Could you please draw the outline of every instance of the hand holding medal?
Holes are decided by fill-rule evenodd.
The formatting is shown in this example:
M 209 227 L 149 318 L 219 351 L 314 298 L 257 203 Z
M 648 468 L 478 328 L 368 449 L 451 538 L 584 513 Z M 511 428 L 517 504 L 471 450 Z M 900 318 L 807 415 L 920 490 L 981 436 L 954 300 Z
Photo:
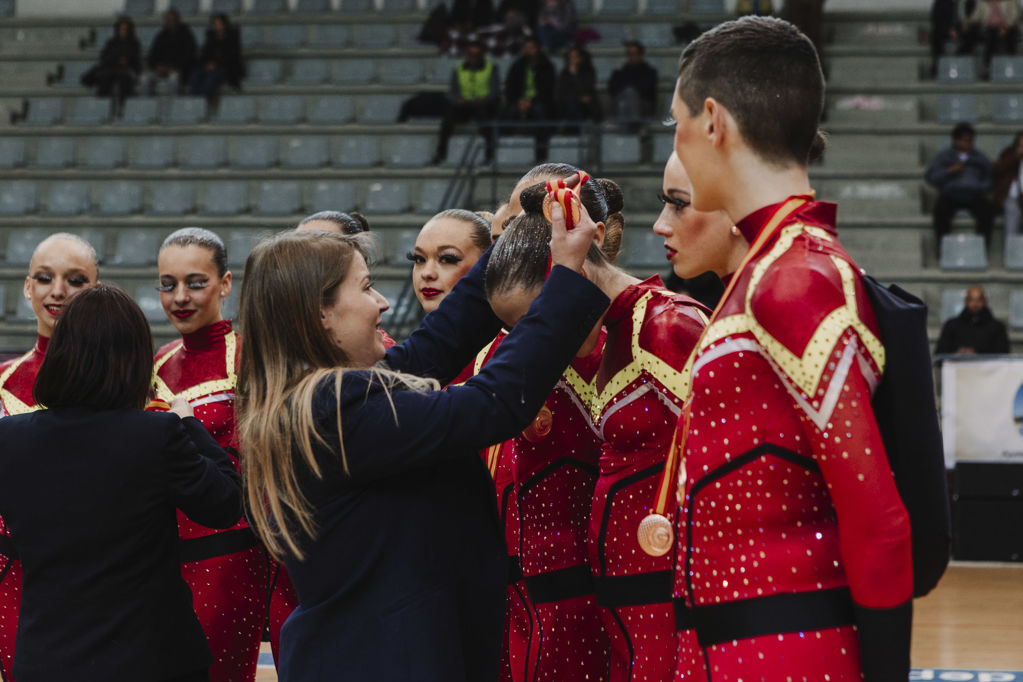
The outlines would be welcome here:
M 548 270 L 555 264 L 561 265 L 581 273 L 587 252 L 598 229 L 582 205 L 577 192 L 590 177 L 584 172 L 580 171 L 566 179 L 546 183 L 547 194 L 543 203 L 543 214 L 552 225 L 551 255 Z

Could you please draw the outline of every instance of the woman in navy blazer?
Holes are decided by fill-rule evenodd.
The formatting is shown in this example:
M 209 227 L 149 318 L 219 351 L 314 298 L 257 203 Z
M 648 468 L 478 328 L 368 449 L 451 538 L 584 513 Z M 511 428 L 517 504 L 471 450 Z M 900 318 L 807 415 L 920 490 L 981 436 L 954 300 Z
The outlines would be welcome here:
M 256 247 L 247 263 L 239 313 L 247 336 L 241 364 L 239 412 L 247 494 L 253 520 L 272 552 L 284 558 L 301 603 L 283 628 L 278 672 L 281 682 L 349 680 L 355 682 L 496 682 L 503 629 L 507 559 L 490 477 L 478 451 L 516 435 L 535 417 L 561 374 L 610 301 L 578 272 L 594 234 L 592 222 L 567 233 L 562 224 L 554 239 L 554 268 L 536 303 L 476 378 L 440 391 L 501 327 L 486 301 L 482 283 L 489 251 L 405 343 L 384 352 L 376 326 L 388 305 L 372 288 L 361 237 L 288 232 Z
M 212 659 L 205 637 L 193 611 L 191 594 L 180 575 L 176 507 L 201 524 L 221 528 L 232 526 L 242 514 L 239 480 L 228 456 L 191 415 L 187 402 L 173 405 L 174 413 L 143 412 L 151 376 L 152 341 L 146 318 L 131 298 L 115 287 L 100 285 L 79 294 L 67 305 L 55 330 L 35 384 L 35 399 L 49 409 L 0 419 L 0 512 L 11 531 L 11 550 L 20 557 L 23 573 L 23 593 L 12 672 L 18 682 L 107 682 L 111 680 L 195 682 L 205 680 Z

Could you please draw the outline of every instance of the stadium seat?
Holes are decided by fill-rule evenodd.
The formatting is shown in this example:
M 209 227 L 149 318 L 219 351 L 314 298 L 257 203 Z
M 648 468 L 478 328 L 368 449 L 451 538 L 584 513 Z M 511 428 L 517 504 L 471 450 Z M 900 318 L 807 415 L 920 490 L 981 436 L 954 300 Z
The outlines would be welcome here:
M 968 234 L 950 234 L 942 237 L 940 253 L 940 267 L 944 270 L 985 270 L 988 265 L 984 241 L 980 235 Z
M 36 205 L 36 185 L 33 181 L 16 180 L 0 183 L 0 215 L 17 216 L 34 212 Z
M 193 213 L 195 209 L 196 190 L 194 182 L 180 181 L 165 182 L 161 181 L 153 184 L 150 205 L 150 213 L 161 216 L 170 215 L 181 215 Z
M 382 5 L 382 11 L 392 13 L 411 13 L 417 11 L 415 0 L 383 0 Z
M 966 291 L 964 288 L 955 288 L 953 289 L 943 289 L 941 296 L 940 318 L 942 322 L 957 316 L 960 314 L 964 306 L 964 302 Z
M 305 115 L 305 102 L 304 97 L 296 95 L 277 95 L 261 98 L 258 107 L 258 118 L 260 123 L 268 125 L 291 125 L 301 122 Z
M 36 319 L 30 302 L 22 296 L 18 296 L 17 299 L 16 311 L 15 312 L 14 319 L 28 322 Z
M 353 42 L 355 47 L 369 49 L 379 49 L 390 48 L 395 44 L 396 38 L 396 31 L 394 26 L 390 24 L 362 24 L 353 26 Z
M 26 147 L 25 138 L 13 137 L 0 138 L 0 168 L 8 169 L 18 167 L 24 165 L 26 160 Z
M 273 137 L 251 136 L 235 139 L 230 150 L 230 164 L 232 168 L 241 169 L 264 169 L 275 165 L 277 161 L 276 141 Z
M 440 55 L 432 58 L 424 64 L 425 78 L 427 83 L 441 85 L 448 85 L 452 76 L 454 70 L 459 63 L 458 59 L 444 55 Z M 502 73 L 498 74 L 503 78 L 506 74 Z
M 629 267 L 638 268 L 652 268 L 663 269 L 666 262 L 665 258 L 664 237 L 656 234 L 649 230 L 627 229 L 623 236 L 625 262 Z
M 938 62 L 938 81 L 941 83 L 951 83 L 962 84 L 973 83 L 977 81 L 977 76 L 975 60 L 972 56 L 953 57 L 951 56 L 941 56 Z
M 308 14 L 325 13 L 331 11 L 331 0 L 297 0 L 294 11 L 297 13 L 304 13 Z
M 633 27 L 634 32 L 633 34 L 634 38 L 642 43 L 646 48 L 657 47 L 671 47 L 675 42 L 671 27 L 665 23 L 657 23 L 655 24 L 638 24 Z M 672 60 L 677 62 L 677 56 L 672 56 Z
M 110 181 L 99 184 L 99 195 L 96 209 L 99 215 L 110 216 L 118 216 L 139 213 L 142 207 L 142 187 L 138 183 L 126 181 Z
M 310 33 L 308 42 L 311 47 L 333 49 L 342 48 L 348 45 L 350 38 L 350 30 L 347 25 L 339 24 L 323 24 L 310 27 Z
M 90 169 L 112 169 L 124 165 L 126 143 L 124 138 L 110 137 L 91 137 L 86 140 L 84 158 L 79 160 L 78 164 Z
M 136 139 L 130 148 L 128 162 L 129 167 L 143 169 L 161 169 L 166 168 L 174 164 L 175 154 L 175 139 L 170 137 L 143 136 Z
M 291 65 L 291 70 L 285 82 L 291 85 L 320 85 L 327 81 L 330 77 L 330 65 L 327 60 L 315 58 L 317 59 L 305 59 L 293 61 Z
M 237 317 L 240 298 L 240 293 L 242 289 L 242 277 L 237 276 L 232 279 L 233 287 L 232 292 L 229 293 L 227 297 L 223 299 L 222 308 L 222 314 L 225 319 L 232 320 Z
M 313 185 L 311 197 L 307 203 L 307 209 L 310 213 L 325 210 L 337 210 L 348 212 L 354 210 L 356 203 L 355 183 L 348 181 L 334 181 L 319 181 Z
M 406 212 L 411 206 L 409 185 L 407 181 L 399 179 L 389 179 L 386 183 L 378 182 L 371 182 L 366 189 L 366 199 L 362 210 L 368 214 L 394 213 L 398 214 Z
M 604 134 L 602 145 L 602 155 L 603 163 L 616 165 L 633 164 L 639 163 L 641 159 L 641 144 L 638 135 Z
M 123 14 L 129 17 L 138 17 L 151 15 L 155 13 L 155 4 L 154 0 L 125 0 Z
M 200 11 L 199 0 L 171 0 L 168 6 L 171 8 L 176 9 L 182 16 L 187 17 L 198 15 Z
M 413 168 L 428 166 L 435 150 L 436 141 L 433 136 L 418 136 L 390 135 L 384 143 L 384 166 L 402 168 Z
M 166 125 L 195 125 L 206 119 L 207 109 L 207 103 L 204 98 L 196 97 L 178 97 L 170 100 L 161 122 Z
M 71 216 L 85 213 L 90 210 L 89 188 L 88 183 L 80 181 L 61 181 L 50 184 L 48 190 L 46 204 L 42 213 L 49 215 Z
M 0 320 L 4 319 L 8 316 L 7 309 L 7 294 L 8 288 L 6 283 L 0 283 Z
M 230 16 L 234 16 L 242 13 L 242 0 L 211 0 L 210 5 L 210 14 L 223 13 Z
M 402 58 L 398 59 L 377 59 L 377 78 L 380 83 L 390 85 L 407 85 L 422 82 L 422 75 L 421 60 L 413 58 Z
M 937 107 L 937 120 L 941 123 L 953 124 L 964 121 L 969 122 L 976 122 L 978 118 L 978 100 L 976 95 L 968 94 L 944 94 L 939 97 Z
M 340 0 L 340 10 L 346 12 L 369 12 L 373 11 L 373 5 L 372 0 Z
M 428 179 L 423 181 L 421 188 L 420 197 L 415 207 L 416 213 L 431 216 L 442 210 L 442 201 L 450 183 L 450 179 Z
M 575 5 L 577 14 L 591 14 L 593 11 L 592 0 L 576 0 Z
M 278 83 L 281 79 L 283 71 L 283 65 L 280 59 L 256 59 L 249 62 L 246 83 L 251 86 L 262 85 L 272 85 Z
M 727 11 L 723 0 L 689 0 L 688 7 L 688 12 L 692 14 L 723 14 Z
M 81 76 L 92 67 L 96 63 L 93 61 L 64 61 L 61 66 L 61 77 L 58 84 L 62 86 L 66 86 L 78 88 L 82 87 L 80 81 Z
M 442 164 L 443 167 L 450 168 L 455 167 L 460 165 L 467 149 L 476 136 L 462 135 L 453 135 L 449 142 L 448 153 Z
M 1009 56 L 1001 55 L 992 57 L 990 72 L 990 80 L 994 83 L 1018 83 L 1023 82 L 1023 57 L 1017 56 Z
M 1005 245 L 1005 255 L 1004 260 L 1006 270 L 1019 271 L 1023 270 L 1023 235 L 1007 235 Z
M 9 17 L 14 16 L 15 12 L 15 6 L 16 0 L 0 0 L 0 17 Z
M 331 83 L 341 85 L 358 85 L 370 83 L 374 79 L 375 69 L 374 60 L 363 58 L 348 58 L 331 61 Z
M 679 0 L 647 0 L 646 9 L 646 14 L 659 15 L 674 15 L 679 13 L 680 9 L 680 4 Z
M 111 100 L 106 98 L 82 97 L 74 99 L 65 123 L 69 125 L 82 126 L 94 126 L 109 122 L 111 114 Z
M 620 57 L 604 56 L 595 56 L 592 60 L 593 65 L 596 76 L 597 82 L 602 83 L 606 83 L 614 71 L 622 61 Z
M 233 125 L 244 125 L 252 122 L 256 116 L 256 106 L 255 99 L 250 96 L 226 96 L 221 98 L 216 114 L 211 121 L 216 124 Z
M 657 164 L 665 164 L 674 150 L 674 136 L 671 134 L 657 134 L 652 136 L 653 142 L 653 154 L 652 161 Z
M 1010 291 L 1009 318 L 1009 325 L 1013 330 L 1023 329 L 1023 291 L 1017 290 Z
M 333 125 L 347 123 L 351 121 L 354 115 L 353 99 L 349 97 L 340 95 L 322 95 L 313 100 L 307 117 L 309 124 L 320 125 Z
M 246 213 L 249 207 L 248 186 L 245 181 L 215 181 L 204 184 L 204 194 L 200 208 L 202 214 L 225 216 Z
M 159 115 L 159 101 L 155 98 L 131 98 L 125 101 L 121 117 L 117 122 L 126 125 L 149 125 L 155 123 Z
M 145 315 L 150 324 L 168 323 L 155 283 L 150 284 L 141 284 L 136 286 L 134 296 L 136 302 Z
M 300 48 L 305 43 L 306 35 L 306 30 L 305 26 L 299 25 L 272 25 L 264 28 L 261 43 L 265 47 L 284 50 L 292 50 Z
M 253 14 L 271 14 L 288 12 L 288 5 L 287 0 L 252 0 L 252 5 L 249 12 Z
M 211 169 L 223 166 L 227 159 L 227 142 L 225 138 L 220 136 L 191 136 L 180 139 L 178 155 L 178 164 L 187 169 Z
M 607 15 L 630 15 L 636 13 L 636 4 L 635 0 L 603 0 L 599 13 Z
M 161 27 L 154 25 L 136 25 L 136 36 L 142 46 L 147 46 L 151 45 L 156 34 Z
M 324 139 L 319 137 L 307 137 L 286 138 L 282 144 L 280 159 L 282 168 L 295 169 L 319 168 L 326 165 L 329 159 L 329 148 Z
M 36 247 L 53 232 L 42 228 L 33 228 L 14 231 L 10 233 L 5 254 L 4 262 L 14 265 L 27 266 Z
M 76 153 L 76 146 L 75 139 L 70 137 L 45 137 L 38 140 L 36 147 L 35 167 L 44 168 L 65 168 L 74 164 Z
M 226 247 L 227 246 L 228 264 L 235 267 L 240 267 L 244 265 L 253 248 L 263 239 L 263 235 L 259 232 L 248 230 L 243 231 L 233 231 L 228 235 Z
M 336 167 L 369 167 L 378 165 L 380 161 L 379 139 L 373 135 L 346 135 L 333 139 L 331 146 L 331 164 Z
M 298 213 L 302 210 L 300 183 L 293 181 L 281 181 L 276 180 L 260 182 L 254 214 L 261 216 L 290 216 Z
M 357 114 L 359 123 L 378 124 L 393 124 L 396 120 L 405 97 L 401 95 L 367 95 L 359 98 L 357 102 Z
M 996 94 L 992 96 L 992 117 L 995 123 L 1019 124 L 1023 120 L 1023 96 L 1015 94 Z
M 595 27 L 600 34 L 600 40 L 596 45 L 619 48 L 622 42 L 627 39 L 626 28 L 625 24 L 617 23 L 601 23 Z M 616 62 L 621 62 L 623 57 L 615 57 Z M 507 70 L 503 69 L 501 74 L 506 74 Z
M 413 251 L 417 237 L 419 233 L 420 229 L 403 229 L 398 231 L 389 255 L 388 261 L 394 267 L 410 269 L 411 265 L 406 256 Z M 396 302 L 397 296 L 393 299 L 389 298 L 388 300 L 392 305 Z

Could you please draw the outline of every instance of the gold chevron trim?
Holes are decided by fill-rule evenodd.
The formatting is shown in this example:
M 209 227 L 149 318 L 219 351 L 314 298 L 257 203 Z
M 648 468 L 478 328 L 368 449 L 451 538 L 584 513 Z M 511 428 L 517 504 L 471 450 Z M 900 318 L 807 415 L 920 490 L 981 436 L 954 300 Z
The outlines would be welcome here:
M 153 374 L 153 384 L 156 391 L 157 397 L 169 403 L 179 397 L 189 402 L 203 396 L 231 390 L 237 386 L 236 363 L 237 337 L 236 332 L 232 331 L 225 336 L 225 365 L 227 377 L 223 379 L 213 380 L 197 384 L 176 395 L 170 389 L 158 373 L 161 368 L 172 356 L 183 348 L 183 342 L 180 342 L 154 363 Z
M 28 405 L 4 387 L 7 381 L 17 369 L 22 364 L 35 352 L 33 348 L 12 363 L 0 376 L 0 401 L 8 415 L 24 414 L 43 409 L 40 405 Z

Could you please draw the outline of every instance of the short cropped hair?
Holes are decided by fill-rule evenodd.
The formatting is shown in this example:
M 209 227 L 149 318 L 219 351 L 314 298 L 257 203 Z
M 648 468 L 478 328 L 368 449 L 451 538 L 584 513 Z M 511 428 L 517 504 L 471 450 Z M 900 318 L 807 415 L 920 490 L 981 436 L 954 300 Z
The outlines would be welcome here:
M 165 239 L 160 248 L 161 251 L 168 246 L 174 246 L 185 247 L 194 245 L 208 250 L 215 265 L 219 276 L 223 277 L 227 270 L 227 251 L 224 243 L 219 236 L 209 230 L 199 227 L 185 227 L 174 232 Z
M 765 161 L 783 166 L 793 162 L 805 165 L 822 150 L 823 140 L 817 131 L 824 104 L 824 81 L 819 59 L 812 42 L 791 23 L 772 17 L 747 16 L 723 23 L 694 40 L 683 52 L 679 63 L 677 92 L 692 116 L 698 115 L 706 98 L 712 97 L 726 107 L 735 119 L 746 143 Z
M 960 122 L 952 129 L 952 139 L 957 140 L 967 135 L 975 136 L 975 130 L 971 124 L 967 122 Z
M 71 299 L 57 323 L 46 354 L 35 381 L 33 393 L 36 402 L 50 408 L 82 407 L 95 410 L 131 408 L 141 409 L 145 405 L 150 389 L 153 347 L 150 329 L 145 316 L 135 301 L 122 290 L 112 285 L 98 284 L 79 293 Z

